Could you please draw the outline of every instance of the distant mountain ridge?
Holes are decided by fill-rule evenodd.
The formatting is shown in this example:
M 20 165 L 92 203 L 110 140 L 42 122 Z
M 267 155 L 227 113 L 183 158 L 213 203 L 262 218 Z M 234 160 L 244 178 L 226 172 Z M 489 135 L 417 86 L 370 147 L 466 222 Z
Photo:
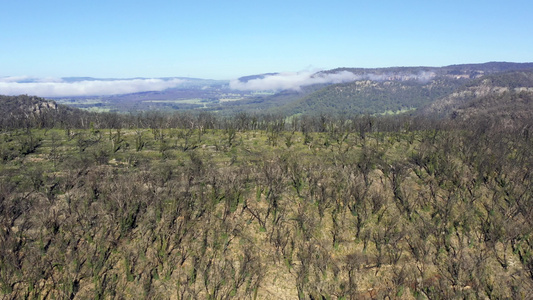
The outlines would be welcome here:
M 381 75 L 385 74 L 400 75 L 415 75 L 420 73 L 429 72 L 435 73 L 435 76 L 441 76 L 445 75 L 450 76 L 455 76 L 466 75 L 471 78 L 489 74 L 510 71 L 533 70 L 533 63 L 496 62 L 486 62 L 488 63 L 472 64 L 458 64 L 439 67 L 424 66 L 412 67 L 395 67 L 373 68 L 339 68 L 318 72 L 321 73 L 337 73 L 343 71 L 347 71 L 356 74 L 366 75 L 370 74 Z
M 285 111 L 291 114 L 306 113 L 349 113 L 372 114 L 400 112 L 424 107 L 439 99 L 447 96 L 473 80 L 487 76 L 495 75 L 493 80 L 497 80 L 497 75 L 505 72 L 533 70 L 533 63 L 522 63 L 491 62 L 482 64 L 476 64 L 454 65 L 442 67 L 398 67 L 369 69 L 359 68 L 341 68 L 319 72 L 332 74 L 342 72 L 352 72 L 358 79 L 351 82 L 328 85 L 317 91 L 277 108 L 280 111 Z M 512 80 L 518 86 L 523 86 L 520 80 L 524 81 L 523 77 L 517 77 Z
M 345 67 L 316 72 L 286 73 L 268 73 L 244 76 L 236 80 L 240 83 L 233 86 L 229 80 L 216 80 L 182 77 L 170 77 L 158 78 L 160 89 L 150 90 L 152 79 L 140 77 L 127 79 L 82 77 L 67 77 L 53 80 L 39 87 L 49 90 L 57 82 L 63 89 L 71 88 L 70 84 L 80 90 L 87 86 L 95 86 L 92 82 L 105 81 L 101 90 L 110 91 L 109 84 L 114 81 L 131 90 L 136 89 L 137 81 L 142 81 L 142 91 L 95 96 L 47 97 L 61 103 L 80 108 L 102 111 L 128 112 L 154 110 L 166 111 L 181 110 L 203 110 L 226 114 L 233 114 L 239 112 L 251 112 L 285 114 L 289 115 L 330 113 L 335 114 L 385 114 L 412 111 L 420 108 L 423 113 L 435 113 L 440 116 L 450 115 L 449 108 L 459 108 L 456 104 L 445 106 L 442 101 L 452 101 L 454 92 L 470 84 L 476 84 L 477 79 L 509 72 L 533 71 L 533 63 L 488 62 L 480 64 L 459 64 L 440 67 L 423 66 L 374 68 L 349 68 Z M 42 79 L 23 77 L 1 77 L 0 83 L 43 83 Z M 512 79 L 516 86 L 523 87 L 525 78 L 518 76 Z M 175 80 L 171 87 L 167 87 L 166 80 Z M 497 75 L 490 80 L 503 80 Z M 265 87 L 265 90 L 253 90 L 257 88 Z M 500 83 L 492 82 L 495 86 Z
M 234 115 L 240 113 L 251 113 L 284 115 L 288 116 L 301 114 L 306 115 L 328 114 L 333 115 L 351 115 L 362 114 L 373 115 L 399 113 L 404 113 L 437 119 L 444 119 L 456 122 L 473 122 L 486 121 L 495 126 L 506 128 L 514 128 L 533 122 L 533 70 L 496 72 L 471 79 L 461 77 L 437 76 L 430 81 L 391 79 L 378 81 L 362 80 L 341 84 L 308 86 L 300 91 L 285 91 L 271 95 L 224 103 L 198 110 L 200 104 L 171 104 L 176 106 L 182 105 L 181 110 L 188 110 L 215 112 L 219 115 Z M 0 96 L 0 101 L 3 108 L 0 112 L 1 123 L 8 127 L 29 120 L 38 126 L 46 126 L 59 120 L 79 120 L 70 122 L 82 122 L 89 112 L 80 110 L 38 97 L 25 95 L 15 96 Z M 129 110 L 134 112 L 144 99 L 164 97 L 165 93 L 158 96 L 158 92 L 137 93 L 130 97 L 141 97 L 136 100 L 124 101 L 123 105 L 130 105 Z M 151 105 L 164 105 L 166 101 L 154 101 Z M 189 96 L 194 96 L 196 90 L 192 89 Z

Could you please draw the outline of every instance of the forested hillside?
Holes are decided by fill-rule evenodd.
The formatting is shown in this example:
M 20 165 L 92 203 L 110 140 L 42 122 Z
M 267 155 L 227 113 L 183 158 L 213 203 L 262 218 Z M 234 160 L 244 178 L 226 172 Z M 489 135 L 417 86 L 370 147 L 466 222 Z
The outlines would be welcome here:
M 338 84 L 328 86 L 280 108 L 279 111 L 284 111 L 293 114 L 301 113 L 305 114 L 322 113 L 338 114 L 340 113 L 371 114 L 392 112 L 393 113 L 414 109 L 430 103 L 441 97 L 448 95 L 465 82 L 464 80 L 441 77 L 426 81 L 421 81 L 414 79 L 402 81 L 398 80 L 381 80 L 377 81 L 369 80 L 361 80 L 348 83 Z
M 524 120 L 530 120 L 533 116 L 533 107 L 530 102 L 533 97 L 533 72 L 529 71 L 515 71 L 484 76 L 470 82 L 463 87 L 458 89 L 449 95 L 441 98 L 420 110 L 420 114 L 457 118 L 464 120 L 474 118 L 493 118 L 502 123 L 512 123 L 516 121 L 520 124 Z
M 426 299 L 495 298 L 528 299 L 533 289 L 533 148 L 531 144 L 532 118 L 524 118 L 511 127 L 498 126 L 498 118 L 454 120 L 404 116 L 384 117 L 352 115 L 286 116 L 241 113 L 231 117 L 200 113 L 118 115 L 87 113 L 73 110 L 71 114 L 57 114 L 63 107 L 50 104 L 38 114 L 26 114 L 28 107 L 19 105 L 31 100 L 29 107 L 50 103 L 37 98 L 22 96 L 7 99 L 24 114 L 0 125 L 0 295 L 6 299 L 37 298 L 73 299 L 132 298 L 167 299 Z

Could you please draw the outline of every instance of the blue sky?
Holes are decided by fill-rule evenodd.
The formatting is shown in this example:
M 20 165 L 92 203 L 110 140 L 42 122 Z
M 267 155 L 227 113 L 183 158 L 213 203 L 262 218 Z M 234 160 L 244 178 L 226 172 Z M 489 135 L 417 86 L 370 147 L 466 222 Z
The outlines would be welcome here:
M 533 1 L 335 1 L 210 1 L 206 0 L 186 1 L 153 0 L 149 1 L 96 0 L 60 1 L 25 0 L 21 1 L 4 1 L 0 7 L 0 76 L 66 77 L 71 76 L 113 77 L 117 78 L 182 76 L 219 79 L 230 79 L 249 74 L 325 69 L 340 67 L 435 66 L 493 61 L 533 62 Z

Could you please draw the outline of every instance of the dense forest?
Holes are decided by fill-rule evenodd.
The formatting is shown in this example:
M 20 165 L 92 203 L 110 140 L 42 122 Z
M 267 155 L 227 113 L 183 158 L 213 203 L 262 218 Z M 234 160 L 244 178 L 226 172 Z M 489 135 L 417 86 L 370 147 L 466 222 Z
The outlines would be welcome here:
M 0 97 L 4 108 L 0 120 L 0 295 L 5 299 L 36 298 L 48 299 L 127 298 L 172 299 L 420 299 L 497 298 L 528 299 L 533 289 L 533 119 L 525 116 L 509 126 L 501 126 L 500 118 L 432 118 L 421 115 L 374 116 L 366 115 L 307 115 L 293 116 L 241 113 L 227 118 L 204 112 L 117 114 L 84 112 L 31 96 Z

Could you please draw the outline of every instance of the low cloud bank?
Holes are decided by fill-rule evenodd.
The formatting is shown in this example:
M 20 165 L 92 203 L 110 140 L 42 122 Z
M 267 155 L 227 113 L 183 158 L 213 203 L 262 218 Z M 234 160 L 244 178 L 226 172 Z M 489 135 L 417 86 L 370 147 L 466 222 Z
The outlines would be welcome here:
M 327 83 L 339 83 L 357 80 L 357 76 L 350 72 L 345 71 L 332 74 L 318 73 L 306 72 L 288 73 L 290 72 L 267 75 L 262 78 L 254 79 L 244 82 L 237 79 L 230 81 L 230 88 L 237 90 L 299 90 L 301 87 L 309 85 Z
M 34 79 L 27 77 L 4 77 L 0 79 L 0 94 L 9 95 L 16 95 L 23 94 L 34 95 L 44 97 L 86 96 L 98 96 L 133 93 L 148 91 L 160 91 L 178 86 L 186 80 L 178 79 L 132 79 L 110 80 L 86 80 L 71 82 L 66 82 L 61 79 Z
M 315 73 L 309 72 L 287 73 L 280 73 L 272 75 L 266 75 L 262 78 L 258 78 L 246 81 L 241 81 L 237 79 L 230 81 L 230 88 L 237 90 L 253 91 L 268 90 L 294 90 L 299 91 L 301 87 L 316 84 L 335 84 L 360 80 L 384 81 L 385 80 L 418 80 L 423 82 L 428 81 L 435 77 L 434 72 L 423 72 L 416 74 L 404 74 L 400 73 L 388 74 L 357 74 L 347 71 L 342 71 L 337 73 Z

